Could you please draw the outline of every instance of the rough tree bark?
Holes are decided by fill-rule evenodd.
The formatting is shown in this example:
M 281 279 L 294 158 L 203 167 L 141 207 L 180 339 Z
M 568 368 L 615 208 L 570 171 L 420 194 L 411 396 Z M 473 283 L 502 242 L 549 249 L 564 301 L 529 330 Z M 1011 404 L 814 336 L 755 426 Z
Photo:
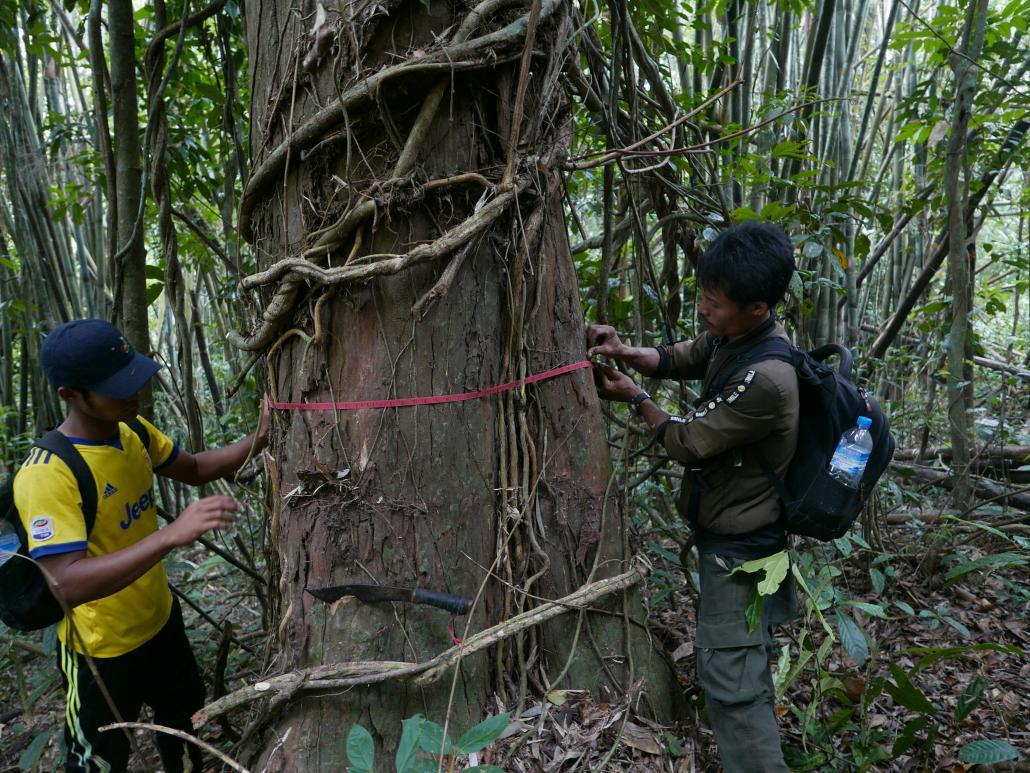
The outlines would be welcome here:
M 143 238 L 143 228 L 137 226 L 137 215 L 141 202 L 142 159 L 139 126 L 133 8 L 131 0 L 113 0 L 107 4 L 111 79 L 112 83 L 111 98 L 113 121 L 113 154 L 116 176 L 116 201 L 107 203 L 117 209 L 116 265 L 110 267 L 114 277 L 115 299 L 114 317 L 129 341 L 141 352 L 151 351 L 146 294 L 146 256 Z M 151 385 L 146 385 L 141 393 L 142 411 L 147 414 L 151 398 Z
M 463 5 L 408 2 L 303 4 L 302 13 L 271 2 L 245 5 L 251 68 L 253 172 L 242 202 L 241 232 L 251 237 L 264 270 L 287 257 L 302 258 L 244 282 L 245 287 L 276 279 L 264 291 L 261 325 L 235 344 L 266 353 L 271 392 L 282 401 L 341 401 L 473 391 L 583 358 L 583 321 L 562 213 L 559 170 L 570 139 L 570 113 L 561 88 L 561 68 L 573 30 L 562 2 L 486 0 L 471 15 Z M 337 661 L 424 661 L 450 645 L 446 613 L 417 606 L 322 605 L 303 588 L 357 581 L 418 587 L 480 598 L 470 618 L 473 632 L 622 569 L 629 556 L 623 513 L 611 490 L 611 471 L 596 394 L 583 370 L 495 397 L 451 405 L 343 412 L 281 412 L 276 416 L 271 541 L 279 571 L 278 671 Z M 566 615 L 468 659 L 437 683 L 421 686 L 400 682 L 296 699 L 273 713 L 259 762 L 277 770 L 339 770 L 351 723 L 360 721 L 376 737 L 381 765 L 392 757 L 403 718 L 419 712 L 459 733 L 503 703 L 515 706 L 531 692 L 558 686 L 597 689 L 616 700 L 641 676 L 653 713 L 668 717 L 674 688 L 666 663 L 648 646 L 641 606 L 629 595 L 609 599 L 602 614 Z

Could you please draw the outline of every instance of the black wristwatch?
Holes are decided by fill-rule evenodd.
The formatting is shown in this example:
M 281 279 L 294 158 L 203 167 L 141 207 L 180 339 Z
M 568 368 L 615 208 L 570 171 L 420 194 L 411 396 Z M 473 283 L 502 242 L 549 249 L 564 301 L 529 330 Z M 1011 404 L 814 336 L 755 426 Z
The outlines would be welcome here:
M 651 399 L 651 395 L 642 389 L 637 395 L 633 397 L 629 404 L 630 408 L 638 415 L 640 415 L 640 406 L 645 401 Z

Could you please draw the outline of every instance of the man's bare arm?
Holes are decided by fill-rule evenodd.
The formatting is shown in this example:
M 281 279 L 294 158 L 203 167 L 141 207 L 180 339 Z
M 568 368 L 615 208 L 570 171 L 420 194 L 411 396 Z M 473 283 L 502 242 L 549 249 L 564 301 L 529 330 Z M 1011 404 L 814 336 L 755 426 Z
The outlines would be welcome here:
M 37 560 L 50 576 L 54 587 L 64 598 L 69 607 L 75 606 L 109 596 L 123 589 L 142 576 L 174 548 L 192 543 L 207 530 L 229 527 L 238 508 L 236 501 L 228 496 L 210 496 L 191 503 L 173 523 L 149 535 L 133 545 L 102 556 L 87 557 L 85 550 L 43 557 Z

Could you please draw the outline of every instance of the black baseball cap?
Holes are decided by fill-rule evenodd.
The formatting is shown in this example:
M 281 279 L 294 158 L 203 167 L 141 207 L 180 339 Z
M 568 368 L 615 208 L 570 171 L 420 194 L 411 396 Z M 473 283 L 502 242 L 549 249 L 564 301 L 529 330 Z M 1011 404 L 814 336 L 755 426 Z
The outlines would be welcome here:
M 137 353 L 118 328 L 103 319 L 81 319 L 62 324 L 53 330 L 44 340 L 40 354 L 42 368 L 49 382 L 56 388 L 62 386 L 84 389 L 115 399 L 126 399 L 136 394 L 162 366 L 150 358 Z

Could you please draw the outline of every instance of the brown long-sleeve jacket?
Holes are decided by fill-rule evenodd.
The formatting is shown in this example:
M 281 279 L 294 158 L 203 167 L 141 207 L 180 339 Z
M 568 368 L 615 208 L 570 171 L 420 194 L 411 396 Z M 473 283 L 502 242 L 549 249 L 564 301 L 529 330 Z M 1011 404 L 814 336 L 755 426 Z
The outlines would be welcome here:
M 692 484 L 691 470 L 699 468 L 702 482 L 696 526 L 712 533 L 727 535 L 743 534 L 775 522 L 780 516 L 780 506 L 775 489 L 757 461 L 756 451 L 781 477 L 785 474 L 796 447 L 799 415 L 797 376 L 792 365 L 775 359 L 749 363 L 730 377 L 720 392 L 683 417 L 673 417 L 659 430 L 659 437 L 671 457 L 687 469 L 677 505 L 682 516 L 688 517 Z M 739 355 L 770 335 L 788 339 L 780 323 L 763 326 L 733 343 L 725 343 L 707 333 L 659 351 L 663 359 L 657 376 L 702 379 L 702 395 L 727 361 Z

